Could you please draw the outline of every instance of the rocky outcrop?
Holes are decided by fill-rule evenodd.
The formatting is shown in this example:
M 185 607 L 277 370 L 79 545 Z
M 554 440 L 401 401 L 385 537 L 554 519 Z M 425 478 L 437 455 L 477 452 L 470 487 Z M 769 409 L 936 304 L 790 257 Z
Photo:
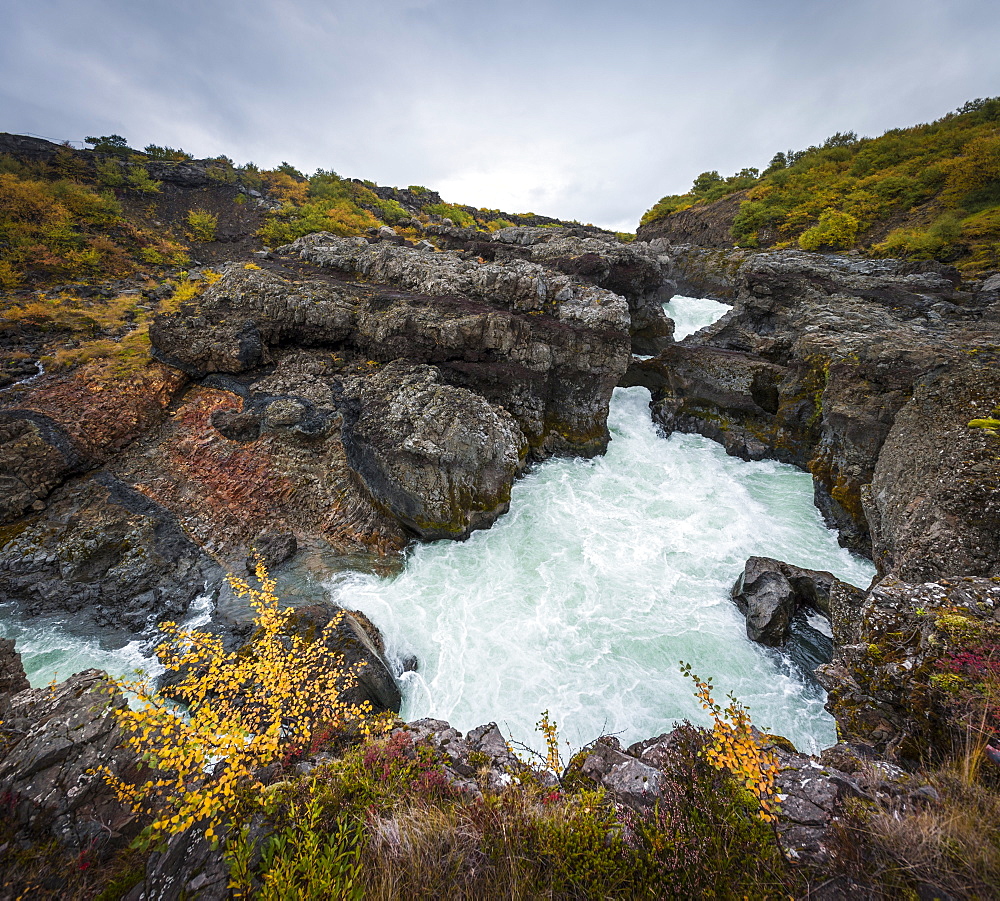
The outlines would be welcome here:
M 640 226 L 637 233 L 638 241 L 650 241 L 660 238 L 675 244 L 693 244 L 705 247 L 720 248 L 731 248 L 733 244 L 731 232 L 732 223 L 743 201 L 747 200 L 747 191 L 739 191 L 710 204 L 699 204 Z
M 98 769 L 104 767 L 125 781 L 137 775 L 138 759 L 136 752 L 120 747 L 122 734 L 114 719 L 114 711 L 126 705 L 125 697 L 109 688 L 105 673 L 88 669 L 53 688 L 25 689 L 8 699 L 0 732 L 4 740 L 0 747 L 0 796 L 8 807 L 11 822 L 22 836 L 38 841 L 55 840 L 72 850 L 99 855 L 127 843 L 140 828 L 132 813 L 122 806 Z
M 651 354 L 671 343 L 674 323 L 663 313 L 662 305 L 674 293 L 674 284 L 671 280 L 672 261 L 665 243 L 623 243 L 614 234 L 587 227 L 558 228 L 517 226 L 499 229 L 488 239 L 479 231 L 451 229 L 440 235 L 447 245 L 489 262 L 530 261 L 583 282 L 609 290 L 625 298 L 628 302 L 633 353 Z
M 466 261 L 451 253 L 429 254 L 383 242 L 377 245 L 315 234 L 285 249 L 323 268 L 291 269 L 300 285 L 267 271 L 233 268 L 198 301 L 174 316 L 159 317 L 150 332 L 155 349 L 167 360 L 196 373 L 249 371 L 273 361 L 276 347 L 290 342 L 353 349 L 376 364 L 400 359 L 437 365 L 446 381 L 479 394 L 513 415 L 537 459 L 557 452 L 590 455 L 601 452 L 607 443 L 606 415 L 610 394 L 628 363 L 627 306 L 618 296 L 523 262 L 489 265 Z M 370 288 L 344 281 L 340 275 L 360 276 L 382 284 Z
M 20 656 L 15 649 L 15 641 L 0 637 L 0 709 L 2 709 L 9 697 L 30 687 L 22 663 Z
M 104 463 L 163 420 L 167 408 L 188 381 L 183 373 L 153 362 L 126 379 L 110 378 L 98 364 L 89 364 L 68 375 L 57 376 L 0 395 L 0 523 L 9 522 L 25 513 L 42 511 L 50 494 L 70 477 Z
M 445 721 L 429 718 L 406 723 L 401 731 L 407 734 L 414 744 L 428 744 L 439 754 L 446 778 L 458 790 L 480 796 L 483 787 L 496 791 L 510 784 L 517 775 L 526 772 L 528 768 L 510 749 L 496 723 L 489 723 L 470 730 L 465 736 Z
M 737 295 L 737 276 L 740 266 L 750 258 L 752 252 L 732 248 L 728 249 L 684 243 L 669 243 L 662 237 L 651 241 L 650 247 L 662 247 L 673 263 L 671 275 L 677 294 L 692 297 L 707 297 L 729 301 Z
M 352 410 L 343 434 L 349 462 L 363 480 L 375 502 L 421 538 L 466 538 L 473 529 L 487 527 L 508 509 L 512 484 L 528 452 L 527 442 L 511 415 L 470 391 L 441 383 L 439 371 L 430 366 L 415 366 L 397 360 L 370 377 L 354 379 L 345 395 L 358 406 Z
M 771 558 L 753 556 L 749 558 L 743 571 L 732 588 L 731 596 L 739 609 L 746 617 L 747 636 L 753 641 L 770 646 L 783 646 L 790 637 L 793 617 L 804 609 L 816 610 L 829 617 L 831 591 L 836 580 L 830 572 L 803 569 Z
M 735 306 L 719 322 L 651 360 L 634 364 L 627 380 L 652 389 L 654 416 L 666 431 L 696 432 L 720 441 L 729 452 L 748 459 L 771 457 L 808 468 L 814 479 L 816 502 L 829 523 L 840 530 L 843 544 L 873 556 L 885 568 L 906 560 L 926 560 L 924 573 L 987 573 L 995 563 L 993 486 L 997 464 L 983 435 L 960 433 L 974 416 L 988 415 L 1000 388 L 1000 368 L 995 366 L 998 326 L 984 316 L 987 297 L 958 289 L 954 271 L 935 263 L 908 264 L 780 251 L 756 254 L 742 262 L 737 270 Z M 966 476 L 961 491 L 953 490 L 935 460 L 952 460 Z M 906 446 L 918 430 L 919 471 L 906 478 Z
M 29 615 L 75 614 L 79 621 L 132 633 L 142 631 L 151 621 L 182 618 L 192 600 L 218 584 L 222 576 L 217 564 L 185 535 L 178 522 L 167 510 L 104 471 L 62 490 L 42 514 L 25 518 L 0 533 L 0 597 L 17 601 L 22 611 Z
M 817 669 L 817 676 L 829 693 L 827 706 L 836 718 L 841 736 L 895 760 L 911 763 L 949 751 L 955 734 L 962 731 L 963 696 L 975 697 L 976 685 L 984 676 L 976 667 L 989 667 L 989 657 L 1000 636 L 1000 584 L 993 578 L 964 577 L 914 584 L 889 576 L 867 593 L 837 582 L 830 597 L 835 646 L 834 661 Z
M 831 847 L 836 839 L 836 828 L 845 800 L 867 795 L 851 776 L 813 757 L 796 753 L 784 739 L 769 740 L 760 735 L 763 745 L 774 753 L 778 766 L 775 782 L 776 794 L 780 802 L 777 809 L 777 832 L 784 851 L 792 860 L 812 864 L 826 864 L 832 856 Z M 619 802 L 638 810 L 649 810 L 663 804 L 677 774 L 673 773 L 683 729 L 638 742 L 624 751 L 613 737 L 601 738 L 573 764 L 574 771 L 606 789 Z

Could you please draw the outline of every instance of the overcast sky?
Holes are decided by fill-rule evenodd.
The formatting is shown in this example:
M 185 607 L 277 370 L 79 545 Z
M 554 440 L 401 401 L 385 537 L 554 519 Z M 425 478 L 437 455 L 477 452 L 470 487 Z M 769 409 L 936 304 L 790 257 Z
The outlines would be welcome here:
M 700 171 L 764 167 L 776 150 L 801 149 L 841 130 L 876 136 L 891 128 L 932 120 L 976 97 L 1000 95 L 1000 4 L 995 0 L 684 0 L 532 0 L 351 0 L 0 0 L 0 130 L 64 140 L 118 132 L 138 149 L 150 143 L 180 147 L 199 157 L 221 155 L 270 167 L 285 159 L 308 173 L 320 167 L 383 184 L 422 184 L 440 191 L 446 200 L 516 212 L 530 211 L 633 231 L 642 213 L 664 194 L 684 192 Z

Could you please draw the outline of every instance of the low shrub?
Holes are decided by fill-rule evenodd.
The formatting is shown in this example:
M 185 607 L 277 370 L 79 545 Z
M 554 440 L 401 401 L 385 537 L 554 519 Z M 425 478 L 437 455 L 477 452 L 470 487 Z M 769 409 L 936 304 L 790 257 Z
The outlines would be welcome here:
M 189 211 L 187 218 L 187 222 L 191 230 L 189 235 L 192 240 L 202 243 L 208 243 L 215 240 L 219 217 L 205 210 L 197 209 Z

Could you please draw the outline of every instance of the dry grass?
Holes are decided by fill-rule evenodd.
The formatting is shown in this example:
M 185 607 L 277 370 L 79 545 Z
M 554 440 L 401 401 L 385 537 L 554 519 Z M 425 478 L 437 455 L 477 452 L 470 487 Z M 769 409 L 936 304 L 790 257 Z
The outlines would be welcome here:
M 865 868 L 874 884 L 881 886 L 886 896 L 930 889 L 958 898 L 987 899 L 1000 896 L 1000 794 L 995 765 L 984 759 L 981 743 L 973 743 L 967 752 L 952 759 L 936 769 L 917 774 L 913 784 L 931 786 L 938 798 L 909 793 L 884 800 L 875 807 L 857 805 L 852 808 L 847 837 L 851 864 Z

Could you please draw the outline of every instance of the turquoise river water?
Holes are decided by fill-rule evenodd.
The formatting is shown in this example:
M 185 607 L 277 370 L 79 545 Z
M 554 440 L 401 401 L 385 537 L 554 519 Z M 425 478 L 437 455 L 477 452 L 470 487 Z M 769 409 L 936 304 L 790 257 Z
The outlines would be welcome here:
M 419 669 L 402 675 L 405 718 L 439 717 L 464 730 L 493 719 L 513 739 L 538 747 L 534 725 L 544 709 L 559 726 L 561 736 L 575 747 L 609 731 L 628 743 L 667 730 L 675 719 L 706 720 L 678 663 L 687 661 L 700 676 L 714 678 L 720 698 L 730 690 L 748 706 L 757 725 L 785 735 L 803 750 L 816 750 L 835 742 L 833 719 L 823 710 L 824 692 L 778 652 L 758 647 L 746 639 L 743 619 L 729 598 L 730 587 L 750 555 L 766 555 L 805 567 L 829 570 L 844 580 L 866 587 L 874 572 L 872 565 L 841 548 L 813 505 L 810 475 L 775 462 L 747 463 L 727 456 L 719 445 L 694 435 L 661 436 L 650 419 L 646 389 L 616 389 L 609 419 L 612 439 L 607 455 L 592 460 L 560 459 L 542 463 L 514 486 L 510 512 L 466 541 L 414 545 L 401 574 L 387 578 L 351 572 L 333 575 L 326 586 L 332 601 L 366 612 L 384 633 L 390 658 L 417 657 Z M 16 638 L 32 683 L 38 685 L 93 665 L 118 674 L 151 664 L 148 644 L 138 640 L 114 651 L 65 630 L 58 621 L 27 621 L 0 606 L 0 635 Z M 678 339 L 712 322 L 729 308 L 714 301 L 676 298 L 665 309 L 676 321 Z M 208 620 L 207 602 L 192 611 L 191 625 Z

